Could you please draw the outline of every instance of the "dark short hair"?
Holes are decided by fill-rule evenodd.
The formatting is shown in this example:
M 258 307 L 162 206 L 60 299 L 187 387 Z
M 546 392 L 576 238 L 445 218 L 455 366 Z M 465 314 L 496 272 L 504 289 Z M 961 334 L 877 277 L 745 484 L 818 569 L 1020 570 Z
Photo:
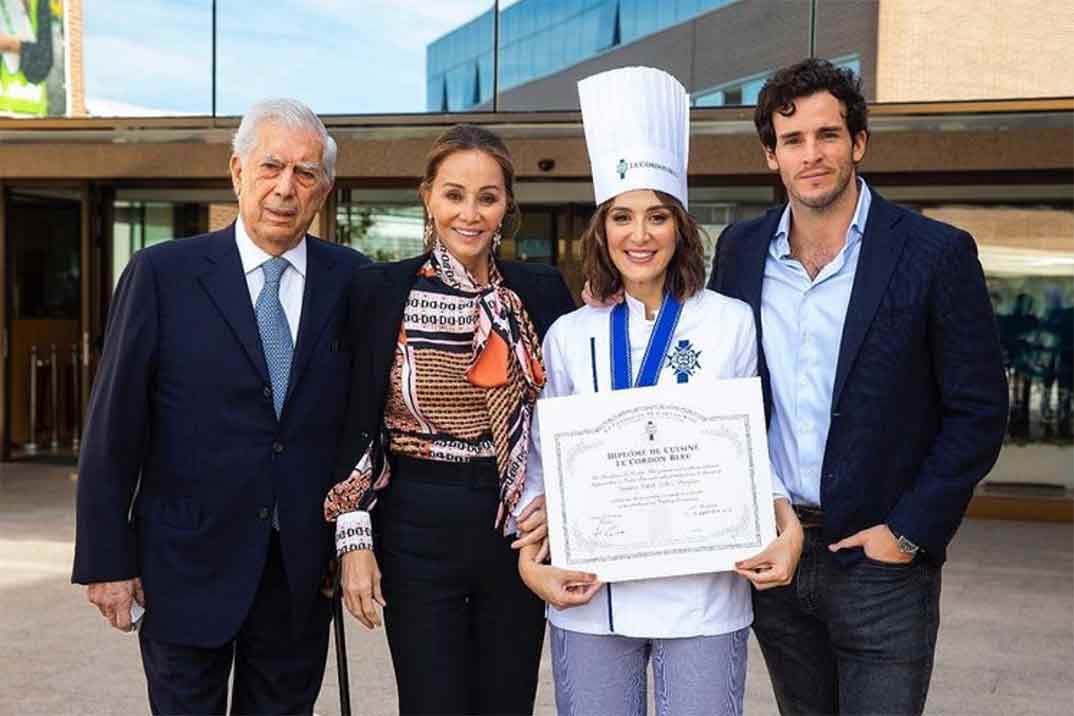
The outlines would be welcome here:
M 498 135 L 482 127 L 466 124 L 459 124 L 450 128 L 439 136 L 427 154 L 424 174 L 420 183 L 418 193 L 423 200 L 431 190 L 440 166 L 446 158 L 459 151 L 482 151 L 496 161 L 502 170 L 507 202 L 504 227 L 501 232 L 504 238 L 513 238 L 519 229 L 521 222 L 521 213 L 515 198 L 514 188 L 515 182 L 515 166 L 506 145 Z M 429 220 L 427 210 L 423 208 L 425 222 Z
M 852 139 L 863 131 L 868 132 L 867 104 L 861 90 L 861 81 L 852 70 L 838 67 L 823 59 L 809 58 L 791 66 L 779 70 L 766 81 L 759 94 L 754 113 L 754 122 L 761 142 L 770 152 L 775 149 L 777 142 L 772 116 L 776 111 L 787 118 L 795 113 L 794 101 L 826 90 L 844 105 L 847 127 Z
M 703 288 L 705 272 L 702 238 L 703 229 L 675 197 L 660 191 L 653 191 L 661 202 L 669 208 L 674 219 L 678 236 L 674 253 L 667 267 L 665 288 L 682 301 L 695 294 Z M 583 273 L 592 294 L 600 300 L 605 300 L 623 288 L 621 276 L 611 259 L 607 246 L 605 227 L 606 218 L 615 201 L 614 197 L 599 205 L 582 237 Z

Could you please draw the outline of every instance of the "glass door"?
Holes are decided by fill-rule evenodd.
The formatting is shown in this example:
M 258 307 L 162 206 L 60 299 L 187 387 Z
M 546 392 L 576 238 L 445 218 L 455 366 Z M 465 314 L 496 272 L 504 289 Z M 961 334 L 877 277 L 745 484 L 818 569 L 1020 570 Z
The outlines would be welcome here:
M 46 186 L 9 186 L 4 193 L 4 331 L 7 362 L 5 380 L 6 411 L 4 449 L 4 458 L 46 458 L 73 459 L 77 452 L 82 410 L 81 332 L 83 262 L 82 257 L 83 191 L 78 188 Z

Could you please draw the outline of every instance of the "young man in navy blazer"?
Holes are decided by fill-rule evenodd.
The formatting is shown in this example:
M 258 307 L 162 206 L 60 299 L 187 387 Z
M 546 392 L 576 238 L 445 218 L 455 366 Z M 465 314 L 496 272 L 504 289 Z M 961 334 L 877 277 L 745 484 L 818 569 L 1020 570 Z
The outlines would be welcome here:
M 333 184 L 336 146 L 315 114 L 299 102 L 283 99 L 258 102 L 244 117 L 234 138 L 230 170 L 240 209 L 237 221 L 222 231 L 152 246 L 134 255 L 113 296 L 101 362 L 91 396 L 79 468 L 76 545 L 72 582 L 87 585 L 87 597 L 115 629 L 130 630 L 133 604 L 146 608 L 139 638 L 153 713 L 209 714 L 227 711 L 229 674 L 234 666 L 231 713 L 311 713 L 323 678 L 331 603 L 319 590 L 334 549 L 332 527 L 323 519 L 322 502 L 332 483 L 332 465 L 347 397 L 351 352 L 344 334 L 347 289 L 358 266 L 367 261 L 361 254 L 305 234 Z
M 853 73 L 813 58 L 775 73 L 760 93 L 754 117 L 769 168 L 779 173 L 789 198 L 787 206 L 727 228 L 719 239 L 710 287 L 750 303 L 757 325 L 773 469 L 781 475 L 806 531 L 802 557 L 792 584 L 754 592 L 755 627 L 782 714 L 921 714 L 930 680 L 938 626 L 941 565 L 977 483 L 994 465 L 1005 433 L 1008 395 L 997 330 L 975 244 L 968 233 L 887 202 L 856 173 L 869 141 L 866 104 Z

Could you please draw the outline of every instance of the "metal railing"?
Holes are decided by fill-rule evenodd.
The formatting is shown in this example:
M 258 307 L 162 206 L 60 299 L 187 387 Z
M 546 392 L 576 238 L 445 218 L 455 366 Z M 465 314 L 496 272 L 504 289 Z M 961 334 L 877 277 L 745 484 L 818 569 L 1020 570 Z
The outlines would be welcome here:
M 30 346 L 27 381 L 28 390 L 27 403 L 27 439 L 23 447 L 25 453 L 34 454 L 42 452 L 43 444 L 38 442 L 39 437 L 45 439 L 45 444 L 50 451 L 60 451 L 63 439 L 75 453 L 80 447 L 81 408 L 80 399 L 80 352 L 77 343 L 70 345 L 69 363 L 64 366 L 55 344 L 50 344 L 46 355 L 36 344 Z M 68 380 L 67 371 L 71 374 Z M 64 382 L 69 390 L 65 390 Z

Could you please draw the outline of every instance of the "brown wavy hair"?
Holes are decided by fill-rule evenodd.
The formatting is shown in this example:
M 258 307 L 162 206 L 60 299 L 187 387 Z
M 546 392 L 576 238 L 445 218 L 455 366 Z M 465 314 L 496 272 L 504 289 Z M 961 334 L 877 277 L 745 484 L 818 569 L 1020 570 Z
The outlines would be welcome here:
M 665 288 L 681 301 L 695 294 L 704 287 L 705 266 L 702 238 L 703 230 L 691 214 L 687 212 L 678 199 L 661 191 L 653 192 L 670 211 L 675 221 L 677 236 L 675 251 L 667 267 Z M 623 288 L 621 276 L 608 254 L 605 226 L 607 216 L 615 201 L 614 197 L 599 205 L 582 237 L 583 273 L 593 297 L 603 301 L 615 294 Z
M 754 112 L 754 121 L 761 143 L 770 151 L 775 151 L 777 140 L 773 123 L 773 114 L 777 112 L 786 117 L 792 116 L 796 112 L 795 100 L 825 91 L 830 92 L 844 107 L 846 124 L 852 141 L 863 131 L 868 133 L 868 107 L 861 88 L 861 79 L 850 69 L 837 67 L 827 60 L 809 58 L 792 66 L 781 69 L 765 82 L 759 94 Z
M 425 171 L 418 189 L 418 194 L 423 204 L 423 221 L 428 224 L 429 216 L 423 200 L 431 190 L 440 166 L 446 158 L 457 152 L 478 150 L 485 153 L 498 163 L 503 173 L 507 204 L 501 235 L 504 239 L 512 238 L 516 235 L 521 223 L 521 214 L 514 194 L 515 176 L 515 166 L 506 145 L 500 137 L 491 131 L 479 126 L 466 124 L 459 124 L 450 128 L 438 137 L 426 156 Z

